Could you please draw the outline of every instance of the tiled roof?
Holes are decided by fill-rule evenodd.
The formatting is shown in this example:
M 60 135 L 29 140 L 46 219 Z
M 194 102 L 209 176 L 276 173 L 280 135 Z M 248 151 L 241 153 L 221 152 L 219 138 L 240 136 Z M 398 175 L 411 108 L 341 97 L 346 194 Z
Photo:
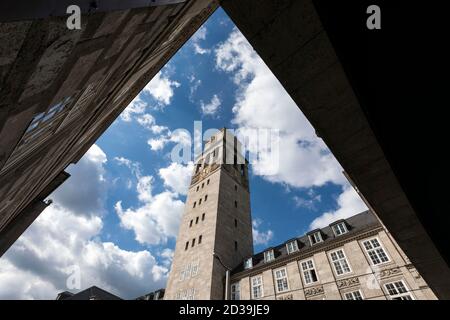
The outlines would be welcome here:
M 274 249 L 275 260 L 270 261 L 270 264 L 288 255 L 286 244 L 294 240 L 297 240 L 299 252 L 305 251 L 312 247 L 308 235 L 320 231 L 322 236 L 323 242 L 320 244 L 330 243 L 342 236 L 335 236 L 331 226 L 340 222 L 345 222 L 348 230 L 347 235 L 354 234 L 364 229 L 371 227 L 377 227 L 381 225 L 373 213 L 369 211 L 365 211 L 347 219 L 342 219 L 335 221 L 328 226 L 321 229 L 313 230 L 302 236 L 297 238 L 290 239 L 282 244 L 268 248 L 265 250 L 252 256 L 253 263 L 253 267 L 248 270 L 250 270 L 265 264 L 264 259 L 264 252 L 270 249 Z M 231 271 L 231 274 L 235 274 L 244 270 L 244 260 L 241 264 Z M 317 244 L 313 246 L 320 246 Z

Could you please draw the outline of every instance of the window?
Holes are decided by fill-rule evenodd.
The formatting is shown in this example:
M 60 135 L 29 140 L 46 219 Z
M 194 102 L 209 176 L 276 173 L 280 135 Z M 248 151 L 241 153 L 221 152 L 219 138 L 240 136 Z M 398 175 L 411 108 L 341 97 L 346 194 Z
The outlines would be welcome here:
M 196 206 L 196 202 L 194 202 L 193 207 L 194 209 Z
M 237 185 L 234 186 L 236 192 L 238 189 Z
M 202 235 L 200 235 L 198 241 L 199 246 L 200 245 L 202 241 Z
M 348 232 L 345 222 L 340 222 L 340 223 L 333 225 L 332 228 L 335 235 L 335 236 L 339 236 Z
M 207 201 L 208 195 L 205 195 L 204 201 L 206 202 Z
M 189 227 L 192 227 L 193 223 L 193 219 L 192 221 L 191 219 Z
M 202 198 L 200 198 L 199 200 L 199 204 L 200 206 L 202 202 Z
M 202 190 L 204 187 L 204 183 L 202 183 Z
M 245 176 L 245 165 L 243 164 L 241 164 L 241 168 L 240 172 L 241 170 L 241 175 L 244 176 Z
M 298 245 L 297 240 L 294 240 L 289 242 L 285 245 L 287 246 L 287 250 L 288 254 L 294 253 L 294 252 L 298 251 Z
M 234 205 L 236 209 L 237 207 L 237 201 L 234 201 Z
M 323 239 L 320 231 L 316 232 L 310 235 L 309 236 L 310 241 L 311 245 L 314 245 L 323 241 Z
M 247 269 L 252 268 L 253 264 L 252 263 L 252 258 L 249 258 L 245 260 L 244 263 L 244 268 Z
M 206 220 L 205 219 L 205 213 L 203 213 L 202 216 L 202 221 Z
M 196 217 L 195 225 L 196 224 L 198 224 L 199 218 L 200 217 Z
M 236 241 L 234 242 L 235 248 L 236 252 L 238 249 L 238 242 Z
M 264 252 L 264 259 L 266 263 L 274 260 L 275 259 L 274 254 L 274 250 L 269 250 Z
M 344 296 L 345 300 L 363 300 L 363 298 L 360 290 L 356 290 L 358 291 L 349 292 L 345 293 Z
M 198 185 L 196 191 L 198 192 L 199 191 L 199 187 Z
M 263 289 L 262 276 L 256 276 L 251 278 L 252 288 L 252 298 L 256 299 L 259 298 L 263 297 Z
M 210 179 L 207 180 L 207 185 L 209 185 L 210 181 Z
M 196 241 L 195 237 L 193 240 L 192 238 L 192 242 L 191 247 L 194 247 L 195 245 L 195 239 Z
M 277 292 L 284 292 L 289 290 L 289 288 L 287 274 L 286 268 L 284 268 L 275 271 L 275 276 Z
M 330 253 L 330 256 L 333 263 L 334 268 L 337 275 L 341 275 L 352 272 L 349 266 L 343 250 L 341 249 Z
M 238 283 L 235 283 L 231 284 L 231 300 L 240 300 L 240 284 Z
M 389 295 L 391 300 L 414 300 L 413 296 L 409 293 L 407 288 L 404 282 L 401 280 L 402 281 L 391 282 L 393 283 L 388 283 L 384 285 Z
M 238 223 L 237 219 L 234 219 L 234 224 L 236 229 L 238 225 Z
M 311 259 L 300 263 L 302 264 L 301 265 L 301 266 L 304 282 L 305 280 L 305 284 L 310 284 L 314 283 L 318 281 L 317 275 L 315 270 L 313 260 Z
M 187 241 L 185 246 L 185 250 L 187 250 L 189 246 L 189 241 Z
M 372 262 L 373 265 L 383 264 L 381 263 L 389 262 L 389 259 L 383 248 L 377 238 L 375 238 L 363 242 L 363 245 Z

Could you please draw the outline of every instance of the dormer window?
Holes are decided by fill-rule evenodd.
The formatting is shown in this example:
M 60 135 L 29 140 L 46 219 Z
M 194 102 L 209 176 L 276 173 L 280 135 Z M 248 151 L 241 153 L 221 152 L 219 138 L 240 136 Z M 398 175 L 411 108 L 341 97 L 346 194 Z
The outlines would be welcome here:
M 264 261 L 267 263 L 273 261 L 275 258 L 274 254 L 274 250 L 272 248 L 271 250 L 265 251 L 264 254 Z
M 245 260 L 244 263 L 244 269 L 249 269 L 253 267 L 253 263 L 252 258 L 249 258 Z
M 332 228 L 335 235 L 335 236 L 339 236 L 348 232 L 348 230 L 345 222 L 340 222 L 338 223 L 333 225 Z
M 288 242 L 286 245 L 288 254 L 294 253 L 294 252 L 298 251 L 298 245 L 297 240 L 295 240 Z
M 309 235 L 309 238 L 311 245 L 315 245 L 315 244 L 323 242 L 323 240 L 322 235 L 320 231 L 318 231 Z

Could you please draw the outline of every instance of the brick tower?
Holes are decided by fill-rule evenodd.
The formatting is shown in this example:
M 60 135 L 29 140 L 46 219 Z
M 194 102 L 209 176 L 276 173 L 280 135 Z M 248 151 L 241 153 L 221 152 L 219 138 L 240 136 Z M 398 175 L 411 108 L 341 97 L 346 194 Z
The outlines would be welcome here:
M 171 270 L 166 288 L 165 299 L 225 299 L 226 270 L 234 267 L 253 254 L 252 225 L 250 207 L 250 200 L 248 176 L 248 161 L 241 154 L 241 144 L 230 131 L 223 129 L 214 135 L 206 142 L 203 153 L 196 161 L 193 174 L 187 196 L 185 210 L 180 226 Z

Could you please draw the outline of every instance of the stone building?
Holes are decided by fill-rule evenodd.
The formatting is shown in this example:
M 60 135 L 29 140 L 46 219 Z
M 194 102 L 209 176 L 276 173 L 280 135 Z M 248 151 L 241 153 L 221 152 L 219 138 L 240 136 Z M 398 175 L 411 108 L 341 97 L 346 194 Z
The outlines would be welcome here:
M 253 254 L 252 228 L 247 162 L 240 154 L 241 144 L 228 130 L 222 129 L 206 143 L 203 153 L 196 161 L 194 172 L 187 195 L 185 211 L 181 221 L 171 270 L 165 294 L 165 299 L 223 299 L 224 293 L 224 277 L 226 271 L 240 264 L 244 258 Z
M 282 244 L 247 258 L 231 272 L 231 299 L 328 300 L 359 300 L 363 299 L 374 300 L 411 300 L 416 299 L 425 300 L 437 298 L 388 232 L 371 211 L 367 211 L 344 220 L 335 221 L 327 227 L 312 231 L 302 237 L 289 240 Z
M 434 294 L 379 220 L 370 210 L 344 220 L 339 220 L 322 229 L 314 230 L 301 237 L 289 240 L 282 244 L 254 255 L 253 251 L 248 172 L 248 162 L 242 155 L 242 145 L 228 130 L 223 129 L 208 140 L 202 154 L 196 161 L 177 240 L 173 262 L 164 299 L 244 299 L 314 300 L 331 299 L 335 300 L 376 299 L 437 299 Z

